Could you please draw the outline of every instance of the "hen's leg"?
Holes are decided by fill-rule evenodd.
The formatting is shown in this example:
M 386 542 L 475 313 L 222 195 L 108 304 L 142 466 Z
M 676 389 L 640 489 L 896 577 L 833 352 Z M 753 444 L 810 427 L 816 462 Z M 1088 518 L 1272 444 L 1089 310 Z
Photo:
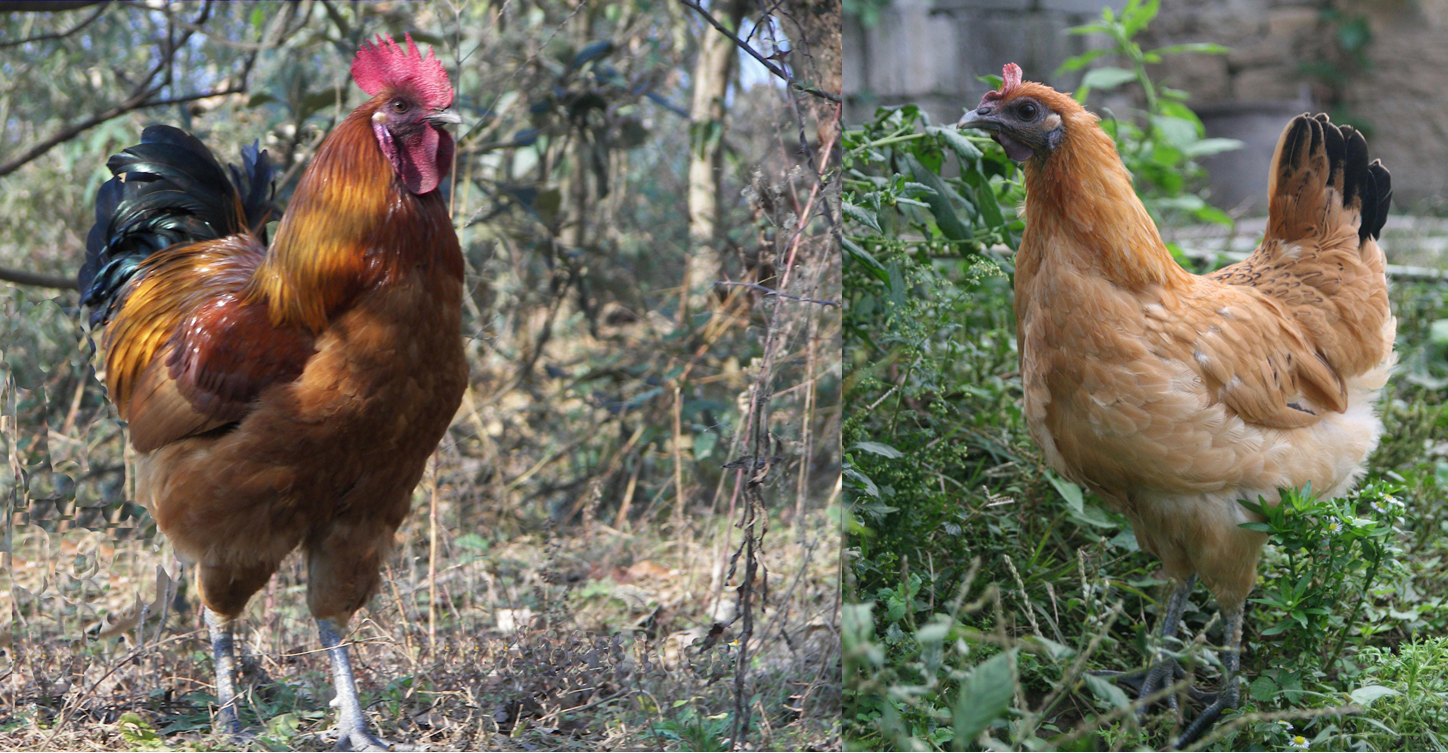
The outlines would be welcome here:
M 204 611 L 204 620 L 208 628 L 215 663 L 217 699 L 220 706 L 217 713 L 216 724 L 219 730 L 237 738 L 242 737 L 243 729 L 236 712 L 235 671 L 234 647 L 232 621 L 224 619 L 207 607 Z
M 1180 665 L 1173 657 L 1162 657 L 1158 655 L 1148 656 L 1150 663 L 1147 669 L 1127 672 L 1096 672 L 1098 676 L 1112 677 L 1116 683 L 1135 690 L 1139 699 L 1148 697 L 1183 675 Z M 1197 580 L 1196 574 L 1179 583 L 1170 598 L 1160 624 L 1160 635 L 1164 641 L 1174 640 L 1191 592 Z M 1168 700 L 1172 708 L 1176 708 L 1176 700 L 1174 696 Z M 1193 690 L 1193 697 L 1200 695 Z M 1144 707 L 1139 713 L 1146 713 Z
M 1166 612 L 1163 617 L 1160 631 L 1163 643 L 1169 643 L 1174 641 L 1191 592 L 1197 580 L 1197 576 L 1193 574 L 1180 583 L 1168 601 Z M 1162 656 L 1159 651 L 1152 658 L 1151 666 L 1141 687 L 1138 697 L 1144 698 L 1164 688 L 1180 674 L 1180 666 L 1175 658 Z M 1176 708 L 1176 699 L 1174 695 L 1168 699 L 1172 708 Z
M 347 751 L 352 750 L 377 751 L 391 750 L 391 745 L 370 734 L 357 694 L 355 682 L 346 645 L 339 636 L 339 626 L 330 619 L 316 618 L 321 643 L 329 654 L 336 696 L 332 704 L 339 709 L 337 750 Z
M 1239 604 L 1230 610 L 1224 609 L 1224 634 L 1227 640 L 1227 649 L 1223 658 L 1224 669 L 1220 689 L 1214 702 L 1202 711 L 1172 747 L 1179 749 L 1193 743 L 1212 727 L 1224 711 L 1236 708 L 1239 697 L 1237 678 L 1240 662 L 1240 649 L 1243 625 L 1243 606 Z

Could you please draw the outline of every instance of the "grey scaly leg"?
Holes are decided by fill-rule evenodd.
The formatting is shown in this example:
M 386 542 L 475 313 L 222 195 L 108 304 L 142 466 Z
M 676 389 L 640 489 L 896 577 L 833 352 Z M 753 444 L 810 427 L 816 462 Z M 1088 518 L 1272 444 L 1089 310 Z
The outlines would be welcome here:
M 1172 748 L 1180 749 L 1193 743 L 1211 728 L 1224 711 L 1236 708 L 1239 697 L 1237 677 L 1240 666 L 1240 649 L 1243 625 L 1243 606 L 1239 604 L 1229 612 L 1224 610 L 1224 631 L 1228 646 L 1223 659 L 1224 670 L 1220 690 L 1215 701 L 1201 712 L 1178 740 L 1173 743 Z
M 327 649 L 331 662 L 336 697 L 333 703 L 339 710 L 337 750 L 346 751 L 354 750 L 377 751 L 392 750 L 391 745 L 375 737 L 368 731 L 365 718 L 356 691 L 355 681 L 346 645 L 342 642 L 337 625 L 332 620 L 318 618 L 316 622 L 323 647 Z
M 216 681 L 217 699 L 220 706 L 217 714 L 216 727 L 236 738 L 242 737 L 243 729 L 236 712 L 234 641 L 231 621 L 225 620 L 208 608 L 203 607 L 204 622 L 208 627 L 216 671 Z
M 1164 643 L 1174 640 L 1191 593 L 1197 581 L 1197 576 L 1193 574 L 1180 583 L 1169 599 L 1166 612 L 1163 616 L 1160 633 Z M 1175 658 L 1157 656 L 1152 657 L 1152 665 L 1137 697 L 1144 698 L 1158 691 L 1175 679 L 1179 666 Z M 1176 698 L 1173 696 L 1168 700 L 1172 708 L 1176 708 Z

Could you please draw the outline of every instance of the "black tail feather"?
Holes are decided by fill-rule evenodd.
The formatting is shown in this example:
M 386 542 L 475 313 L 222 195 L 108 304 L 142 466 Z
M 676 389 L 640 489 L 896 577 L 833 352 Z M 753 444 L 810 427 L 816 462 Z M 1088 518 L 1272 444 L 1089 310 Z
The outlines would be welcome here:
M 1295 119 L 1290 127 L 1281 168 L 1285 177 L 1297 168 L 1297 160 L 1288 157 L 1307 158 L 1315 151 L 1320 140 L 1329 162 L 1329 183 L 1340 191 L 1344 207 L 1359 207 L 1361 220 L 1359 231 L 1360 242 L 1380 237 L 1391 203 L 1392 192 L 1389 172 L 1376 160 L 1369 164 L 1367 144 L 1362 134 L 1350 125 L 1334 125 L 1325 113 L 1310 117 L 1305 114 Z M 1311 148 L 1299 154 L 1298 147 L 1310 136 Z
M 143 131 L 141 143 L 112 156 L 106 165 L 116 177 L 103 184 L 96 197 L 96 221 L 87 238 L 86 260 L 78 275 L 83 304 L 92 308 L 91 324 L 107 322 L 125 285 L 134 277 L 141 262 L 153 252 L 173 245 L 215 239 L 249 231 L 265 241 L 265 224 L 282 214 L 272 200 L 273 171 L 266 153 L 255 144 L 242 149 L 242 165 L 223 168 L 201 141 L 177 128 L 154 124 Z
M 1387 218 L 1393 193 L 1389 173 L 1379 160 L 1374 160 L 1368 167 L 1368 175 L 1372 186 L 1365 196 L 1362 224 L 1360 230 L 1360 240 L 1370 236 L 1376 239 L 1381 236 L 1381 232 Z

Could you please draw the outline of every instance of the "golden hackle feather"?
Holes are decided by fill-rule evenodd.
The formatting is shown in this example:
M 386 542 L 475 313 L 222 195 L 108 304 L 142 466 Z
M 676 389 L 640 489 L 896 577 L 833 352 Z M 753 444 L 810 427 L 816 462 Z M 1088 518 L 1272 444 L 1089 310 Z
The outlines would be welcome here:
M 367 286 L 394 279 L 412 265 L 430 261 L 412 250 L 432 248 L 427 241 L 452 233 L 451 226 L 438 227 L 437 214 L 417 212 L 417 206 L 443 207 L 443 199 L 438 191 L 418 197 L 416 202 L 402 201 L 392 168 L 376 145 L 371 123 L 374 112 L 395 95 L 391 90 L 385 90 L 349 115 L 325 143 L 304 175 L 279 226 L 269 254 L 246 291 L 247 300 L 266 302 L 275 323 L 291 323 L 320 333 L 333 314 Z M 367 255 L 368 248 L 396 248 L 398 253 Z M 449 270 L 462 278 L 461 262 Z

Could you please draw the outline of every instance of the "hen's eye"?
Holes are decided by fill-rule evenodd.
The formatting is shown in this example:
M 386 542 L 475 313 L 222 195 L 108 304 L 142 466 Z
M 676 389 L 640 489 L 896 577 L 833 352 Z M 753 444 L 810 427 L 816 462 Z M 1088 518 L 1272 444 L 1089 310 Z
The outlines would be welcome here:
M 1025 103 L 1020 106 L 1018 111 L 1021 117 L 1028 120 L 1033 119 L 1036 115 L 1038 111 L 1037 106 L 1031 103 Z
M 398 113 L 404 113 L 409 109 L 409 105 L 406 101 L 400 100 L 394 100 L 391 105 L 394 111 Z

